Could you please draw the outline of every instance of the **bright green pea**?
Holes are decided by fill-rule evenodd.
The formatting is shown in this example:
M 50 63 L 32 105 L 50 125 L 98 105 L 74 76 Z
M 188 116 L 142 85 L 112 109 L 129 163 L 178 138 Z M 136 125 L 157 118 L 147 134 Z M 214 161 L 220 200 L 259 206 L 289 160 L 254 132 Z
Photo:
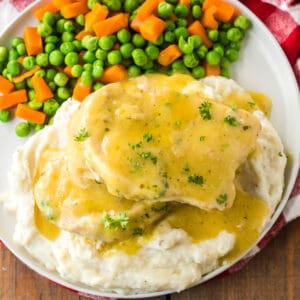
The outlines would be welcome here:
M 163 34 L 160 34 L 160 35 L 156 41 L 152 42 L 152 44 L 159 46 L 163 44 L 164 40 L 163 38 Z
M 84 26 L 85 20 L 84 15 L 82 14 L 78 15 L 77 15 L 75 19 L 76 23 L 82 26 Z
M 84 85 L 91 86 L 93 82 L 93 77 L 90 71 L 86 71 L 86 70 L 82 72 L 81 77 L 81 81 Z
M 51 26 L 49 24 L 45 23 L 39 23 L 37 28 L 38 32 L 38 34 L 42 37 L 46 37 L 51 35 L 53 31 Z
M 150 59 L 152 60 L 156 60 L 158 58 L 160 50 L 159 49 L 157 46 L 153 45 L 149 44 L 151 45 L 149 45 L 145 48 L 145 52 Z
M 59 42 L 59 38 L 57 36 L 51 35 L 49 37 L 48 35 L 45 39 L 46 44 L 47 43 L 51 43 L 55 44 Z
M 66 21 L 65 19 L 61 19 L 57 21 L 56 24 L 56 31 L 59 33 L 63 33 L 64 31 L 64 24 Z
M 130 31 L 124 28 L 120 30 L 117 33 L 117 39 L 118 39 L 120 43 L 125 44 L 129 42 L 131 38 L 131 34 Z
M 220 75 L 224 77 L 228 78 L 232 77 L 230 75 L 230 72 L 228 68 L 221 68 L 221 70 Z
M 29 135 L 31 130 L 30 125 L 26 122 L 22 122 L 18 124 L 17 124 L 15 128 L 15 132 L 17 136 L 21 137 L 25 137 Z
M 11 45 L 14 49 L 15 48 L 21 43 L 24 43 L 23 39 L 21 37 L 17 37 L 13 39 L 12 38 Z
M 237 60 L 239 56 L 239 54 L 237 50 L 232 48 L 228 48 L 230 49 L 227 49 L 225 53 L 225 57 L 231 62 L 233 62 Z
M 8 122 L 10 120 L 11 116 L 11 112 L 8 110 L 0 110 L 0 121 L 3 122 Z
M 216 42 L 218 40 L 219 34 L 218 30 L 212 29 L 213 30 L 209 30 L 208 35 L 209 39 L 214 42 Z
M 41 77 L 45 77 L 46 75 L 46 71 L 42 69 L 38 70 L 35 74 L 35 76 Z
M 169 43 L 173 43 L 176 39 L 176 36 L 174 32 L 169 30 L 165 32 L 164 35 L 164 40 Z
M 9 61 L 11 60 L 15 60 L 20 56 L 17 51 L 16 49 L 13 49 L 9 50 L 9 55 L 8 59 Z
M 225 57 L 222 57 L 221 60 L 221 64 L 220 62 L 221 67 L 228 69 L 229 69 L 230 65 L 230 61 Z
M 7 78 L 8 76 L 8 72 L 7 68 L 4 68 L 2 72 L 2 75 Z
M 104 50 L 108 50 L 112 49 L 112 48 L 114 44 L 114 43 L 113 39 L 109 36 L 104 36 L 100 38 L 98 44 L 100 48 Z
M 209 51 L 206 55 L 206 59 L 208 64 L 212 66 L 215 66 L 220 64 L 221 59 L 221 55 L 217 52 L 213 50 Z
M 75 49 L 78 53 L 81 49 L 82 51 L 83 46 L 82 48 L 82 43 L 81 42 L 77 40 L 73 40 L 72 42 L 75 47 Z
M 164 19 L 166 19 L 172 14 L 173 10 L 173 5 L 170 4 L 166 2 L 162 2 L 158 5 L 157 10 L 158 16 Z
M 104 62 L 101 60 L 95 60 L 93 63 L 92 67 L 103 67 L 104 66 Z
M 98 38 L 93 36 L 88 35 L 86 36 L 82 39 L 82 46 L 86 49 L 91 51 L 95 51 L 98 47 L 98 43 L 99 39 Z
M 145 46 L 146 42 L 146 41 L 142 36 L 141 34 L 137 33 L 133 35 L 132 40 L 133 45 L 139 48 L 141 48 Z
M 62 41 L 65 42 L 70 42 L 74 40 L 74 34 L 70 32 L 63 32 L 62 35 Z
M 194 48 L 194 49 L 198 49 L 202 44 L 202 38 L 198 35 L 193 35 L 189 37 L 188 40 L 191 40 L 189 41 L 193 44 Z
M 132 53 L 132 57 L 134 62 L 137 66 L 141 67 L 147 64 L 148 60 L 148 58 L 145 52 L 141 49 L 134 49 Z
M 81 65 L 77 64 L 73 66 L 71 70 L 72 76 L 76 78 L 80 77 L 82 73 L 83 69 Z
M 213 46 L 213 50 L 219 54 L 220 56 L 224 56 L 224 47 L 220 44 L 216 44 Z
M 26 57 L 25 57 L 22 63 L 22 64 L 24 68 L 24 69 L 29 70 L 33 68 L 36 64 L 36 60 L 34 56 L 28 56 Z
M 186 67 L 191 68 L 192 68 L 196 67 L 199 63 L 199 59 L 197 57 L 194 53 L 189 53 L 191 54 L 185 54 L 183 57 L 183 61 Z
M 179 5 L 176 5 L 174 12 L 176 16 L 180 18 L 184 18 L 188 16 L 189 10 L 187 6 L 182 4 L 177 4 Z
M 134 47 L 131 43 L 128 43 L 121 45 L 120 50 L 119 48 L 121 55 L 125 58 L 130 58 L 132 54 L 132 52 L 135 48 Z
M 175 72 L 179 72 L 183 73 L 187 72 L 187 69 L 182 59 L 177 59 L 177 60 L 173 62 L 171 66 L 173 71 Z
M 93 66 L 93 64 L 91 63 L 85 63 L 83 66 L 83 68 L 84 70 L 92 72 Z
M 45 49 L 45 52 L 49 54 L 49 53 L 53 51 L 56 47 L 54 43 L 47 43 L 45 46 L 44 51 Z
M 202 10 L 200 5 L 193 5 L 192 8 L 192 15 L 194 19 L 198 19 L 200 18 L 202 14 Z
M 167 20 L 165 21 L 167 26 L 167 30 L 172 31 L 176 28 L 175 22 L 170 20 Z
M 52 92 L 55 92 L 57 88 L 56 84 L 52 81 L 50 82 L 48 82 L 48 86 L 49 86 Z
M 35 96 L 36 94 L 34 89 L 29 89 L 27 93 L 28 95 L 29 100 L 31 101 L 35 100 Z
M 34 128 L 35 131 L 39 131 L 43 129 L 45 126 L 44 124 L 36 124 Z
M 231 42 L 229 45 L 229 47 L 234 49 L 238 51 L 241 49 L 241 44 L 242 46 L 241 41 L 237 41 L 239 42 Z
M 124 11 L 128 13 L 131 13 L 139 6 L 139 2 L 135 0 L 125 0 L 124 5 Z
M 93 86 L 93 90 L 96 91 L 103 87 L 105 85 L 103 83 L 99 82 L 95 83 Z
M 93 52 L 88 50 L 88 51 L 85 52 L 83 56 L 83 61 L 87 63 L 93 63 L 96 59 L 95 53 Z
M 106 59 L 107 55 L 107 51 L 102 49 L 97 49 L 95 53 L 96 58 L 99 60 L 105 61 L 104 60 Z
M 185 39 L 187 39 L 189 35 L 187 28 L 183 27 L 177 27 L 174 31 L 175 34 L 177 39 L 178 39 L 178 41 L 181 36 Z
M 53 116 L 54 116 L 60 105 L 59 104 L 55 99 L 50 99 L 46 101 L 45 100 L 43 107 L 43 112 L 47 115 L 52 117 Z
M 36 61 L 37 65 L 42 66 L 40 67 L 44 67 L 48 66 L 49 62 L 48 55 L 47 53 L 41 53 L 36 56 Z
M 66 65 L 68 66 L 72 66 L 78 63 L 79 59 L 79 57 L 77 53 L 75 52 L 71 52 L 69 53 L 65 56 L 65 60 L 64 60 Z
M 71 52 L 74 52 L 75 50 L 75 45 L 71 42 L 63 42 L 60 46 L 60 50 L 63 55 L 65 55 Z
M 197 54 L 200 58 L 204 58 L 206 55 L 208 51 L 207 47 L 205 45 L 201 45 L 199 48 L 198 50 L 197 48 Z
M 16 48 L 17 51 L 20 56 L 25 55 L 26 53 L 26 48 L 24 43 L 21 43 L 17 45 Z
M 185 41 L 185 39 L 181 36 L 179 37 L 179 41 L 178 45 L 180 49 L 183 53 L 188 54 L 192 53 L 194 49 L 194 47 L 193 43 L 189 37 L 187 41 Z
M 49 69 L 47 69 L 46 72 L 45 78 L 47 82 L 53 81 L 55 76 L 57 72 L 55 69 L 51 68 Z
M 112 65 L 119 64 L 121 62 L 122 58 L 121 52 L 118 50 L 112 50 L 114 51 L 110 51 L 107 56 L 107 60 L 108 64 Z
M 18 82 L 14 84 L 16 89 L 18 90 L 25 89 L 27 88 L 25 80 L 24 80 L 20 82 Z
M 26 81 L 27 87 L 31 89 L 33 88 L 32 81 L 31 83 L 31 78 L 27 78 Z
M 70 20 L 67 20 L 64 24 L 64 31 L 69 32 L 71 32 L 75 30 L 76 28 L 74 22 Z
M 192 69 L 192 74 L 195 79 L 199 79 L 204 77 L 205 75 L 205 71 L 203 67 L 202 66 L 198 66 Z
M 180 27 L 186 27 L 188 25 L 188 21 L 186 19 L 182 18 L 178 18 L 176 21 L 177 26 Z
M 71 94 L 68 88 L 64 87 L 58 87 L 56 92 L 58 97 L 61 99 L 66 100 L 71 97 Z
M 9 52 L 7 48 L 3 46 L 0 46 L 0 62 L 6 62 L 8 59 Z
M 148 61 L 142 68 L 145 70 L 153 69 L 154 65 L 153 61 L 152 60 L 148 60 Z
M 42 108 L 43 107 L 43 103 L 39 101 L 37 101 L 33 99 L 34 100 L 29 101 L 28 104 L 29 107 L 35 110 L 38 110 Z
M 139 76 L 142 72 L 140 68 L 134 65 L 133 65 L 129 67 L 128 70 L 128 76 L 131 77 L 135 77 Z
M 98 78 L 102 76 L 104 70 L 102 66 L 94 66 L 92 70 L 92 75 L 94 78 Z
M 242 15 L 238 15 L 234 21 L 234 26 L 244 30 L 247 30 L 251 25 L 251 24 L 250 20 L 246 17 Z
M 12 60 L 8 62 L 7 67 L 8 73 L 13 76 L 16 76 L 20 74 L 21 72 L 21 66 L 18 62 L 17 60 Z
M 103 4 L 105 4 L 111 12 L 112 11 L 120 11 L 122 7 L 122 2 L 119 0 L 103 0 Z
M 51 26 L 53 26 L 55 24 L 56 20 L 56 18 L 54 14 L 50 12 L 46 12 L 43 16 L 42 22 L 47 24 Z
M 242 40 L 243 38 L 243 34 L 240 29 L 236 28 L 232 27 L 234 28 L 230 28 L 227 32 L 227 39 L 232 42 L 238 42 Z
M 61 51 L 57 50 L 52 51 L 49 55 L 49 60 L 50 64 L 55 66 L 59 66 L 63 63 L 64 59 L 64 57 Z
M 54 82 L 57 86 L 62 87 L 66 85 L 69 79 L 67 75 L 61 72 L 58 72 L 55 76 L 53 82 L 54 80 Z

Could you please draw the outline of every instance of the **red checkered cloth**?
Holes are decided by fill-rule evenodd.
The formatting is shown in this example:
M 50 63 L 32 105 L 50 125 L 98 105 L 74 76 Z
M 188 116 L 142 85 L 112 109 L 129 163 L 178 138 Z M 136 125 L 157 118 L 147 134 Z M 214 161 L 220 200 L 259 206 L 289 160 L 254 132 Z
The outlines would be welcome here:
M 300 4 L 300 0 L 239 0 L 246 6 L 267 26 L 278 42 L 284 51 L 293 69 L 300 89 Z M 266 235 L 250 253 L 233 266 L 217 277 L 223 276 L 237 271 L 244 267 L 254 255 L 267 245 L 270 240 L 277 235 L 281 228 L 293 219 L 300 215 L 300 170 L 297 179 L 289 201 L 284 211 L 279 217 L 274 225 Z M 36 0 L 0 0 L 0 32 L 4 23 L 5 24 L 30 4 Z M 79 293 L 78 291 L 72 290 L 74 292 L 93 299 L 101 300 L 110 299 L 101 297 Z

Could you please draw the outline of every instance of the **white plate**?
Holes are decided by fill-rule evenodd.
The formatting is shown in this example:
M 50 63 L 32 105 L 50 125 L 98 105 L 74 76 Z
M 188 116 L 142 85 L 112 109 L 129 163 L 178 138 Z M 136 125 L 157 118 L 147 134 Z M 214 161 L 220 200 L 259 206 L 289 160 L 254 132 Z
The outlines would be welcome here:
M 246 89 L 263 92 L 273 100 L 273 108 L 271 120 L 278 132 L 285 146 L 286 151 L 290 154 L 292 159 L 289 163 L 286 174 L 286 185 L 282 201 L 264 231 L 260 238 L 261 239 L 274 223 L 282 211 L 285 205 L 295 181 L 299 165 L 300 153 L 300 142 L 298 130 L 300 126 L 300 102 L 298 88 L 291 68 L 281 48 L 267 29 L 248 9 L 236 0 L 231 0 L 251 20 L 253 25 L 243 46 L 238 62 L 232 66 L 232 77 Z M 21 260 L 31 268 L 42 275 L 60 284 L 83 293 L 102 296 L 123 298 L 152 297 L 166 294 L 173 291 L 164 291 L 146 294 L 132 295 L 123 297 L 115 294 L 100 292 L 81 284 L 73 284 L 62 279 L 57 273 L 48 271 L 36 261 L 22 248 L 17 246 L 12 239 L 14 227 L 16 221 L 14 215 L 4 212 L 0 204 L 0 237 L 9 249 Z M 6 124 L 0 124 L 0 139 L 1 143 L 0 152 L 0 193 L 6 191 L 7 185 L 7 172 L 11 163 L 11 155 L 18 145 L 24 143 L 24 139 L 17 138 L 14 133 L 14 126 L 17 121 Z M 32 12 L 38 4 L 48 2 L 44 0 L 34 4 L 26 10 L 0 34 L 0 45 L 7 44 L 14 36 L 21 36 L 24 26 L 37 24 Z M 204 276 L 199 282 L 203 282 L 223 272 L 226 268 L 222 267 Z

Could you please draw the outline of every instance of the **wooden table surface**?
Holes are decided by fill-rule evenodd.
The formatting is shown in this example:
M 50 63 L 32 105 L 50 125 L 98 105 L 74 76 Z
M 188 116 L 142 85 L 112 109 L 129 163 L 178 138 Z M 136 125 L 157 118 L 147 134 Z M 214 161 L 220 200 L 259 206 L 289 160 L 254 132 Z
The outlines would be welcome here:
M 300 299 L 300 219 L 294 221 L 283 229 L 277 237 L 242 270 L 235 274 L 211 281 L 202 285 L 188 290 L 178 294 L 169 295 L 165 297 L 152 298 L 148 300 L 199 300 L 203 299 L 216 300 L 228 299 L 233 300 L 245 300 L 249 299 L 262 300 L 285 300 Z M 41 277 L 30 270 L 13 256 L 8 250 L 0 246 L 0 300 L 86 300 L 87 298 L 79 296 Z

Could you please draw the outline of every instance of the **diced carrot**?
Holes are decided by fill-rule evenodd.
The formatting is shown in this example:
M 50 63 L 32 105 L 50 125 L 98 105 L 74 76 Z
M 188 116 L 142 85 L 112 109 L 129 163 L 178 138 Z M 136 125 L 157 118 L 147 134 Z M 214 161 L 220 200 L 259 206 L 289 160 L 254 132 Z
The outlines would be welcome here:
M 217 29 L 218 27 L 218 23 L 215 18 L 215 14 L 217 10 L 217 7 L 215 6 L 210 6 L 208 9 L 203 12 L 203 15 L 201 21 L 204 27 L 211 29 Z
M 204 11 L 210 7 L 211 6 L 215 6 L 221 1 L 219 0 L 206 0 L 203 2 L 202 9 Z
M 67 75 L 69 76 L 67 77 L 73 77 L 72 72 L 71 73 L 72 67 L 70 66 L 66 66 L 63 70 L 63 72 Z
M 20 62 L 18 63 L 22 64 L 25 57 L 24 56 L 20 56 L 17 58 L 17 62 Z
M 163 66 L 168 66 L 178 58 L 182 55 L 182 53 L 179 48 L 176 44 L 171 44 L 160 52 L 158 58 L 158 62 Z
M 106 6 L 99 4 L 101 3 L 97 3 L 93 6 L 92 10 L 85 15 L 85 29 L 87 30 L 91 30 L 93 26 L 93 24 L 100 21 L 105 19 L 108 15 L 109 12 Z
M 9 80 L 4 77 L 0 75 L 0 93 L 4 94 L 8 94 L 9 93 L 14 89 L 14 85 Z
M 26 50 L 28 55 L 36 55 L 43 52 L 43 45 L 41 36 L 38 34 L 37 27 L 26 27 L 23 34 L 24 41 Z
M 80 41 L 87 35 L 92 35 L 92 32 L 87 30 L 83 30 L 79 32 L 75 37 L 75 39 L 79 40 Z
M 35 66 L 30 70 L 18 76 L 14 77 L 13 77 L 12 81 L 15 83 L 18 83 L 23 81 L 23 80 L 32 76 L 40 69 L 40 66 L 37 65 Z
M 34 12 L 35 17 L 40 21 L 42 20 L 45 13 L 48 12 L 55 13 L 59 11 L 59 10 L 52 2 L 48 3 L 38 7 Z
M 23 104 L 18 104 L 17 107 L 15 114 L 16 116 L 17 117 L 33 122 L 37 124 L 44 124 L 46 119 L 46 114 L 43 112 L 32 109 L 29 107 Z
M 218 21 L 225 22 L 225 23 L 230 21 L 235 13 L 236 9 L 235 8 L 232 4 L 222 1 L 221 1 L 216 5 L 217 9 L 215 15 L 215 17 Z
M 95 34 L 99 37 L 105 36 L 113 34 L 123 28 L 127 28 L 128 26 L 128 21 L 129 15 L 126 13 L 119 13 L 115 15 L 104 20 L 98 22 L 93 25 L 93 27 Z
M 100 76 L 100 81 L 106 84 L 120 81 L 126 79 L 127 75 L 127 71 L 123 65 L 116 64 L 108 67 L 105 69 L 101 77 Z
M 74 2 L 73 0 L 52 0 L 52 4 L 57 8 L 59 9 L 63 7 L 64 6 L 65 6 Z
M 196 20 L 188 27 L 188 31 L 190 35 L 198 35 L 201 37 L 204 44 L 206 46 L 209 48 L 212 46 L 212 42 L 208 37 L 206 31 L 203 26 L 200 22 L 201 21 Z
M 72 97 L 76 100 L 81 102 L 90 94 L 92 90 L 92 86 L 90 85 L 85 85 L 81 82 L 80 77 L 77 81 L 75 86 L 73 90 L 73 95 Z
M 220 67 L 219 65 L 213 66 L 210 65 L 206 62 L 204 62 L 205 75 L 208 76 L 216 76 L 220 75 L 221 71 Z
M 28 98 L 27 97 L 27 93 L 25 89 L 21 90 L 19 90 L 0 96 L 0 109 L 6 109 L 14 107 L 18 104 L 21 103 L 27 102 Z
M 81 0 L 61 7 L 60 11 L 63 17 L 67 19 L 73 18 L 81 14 L 86 14 L 89 10 L 87 6 L 87 1 L 83 0 Z
M 144 20 L 136 16 L 132 21 L 130 25 L 130 27 L 134 30 L 138 32 L 140 31 L 140 27 L 142 23 Z
M 33 76 L 31 79 L 31 81 L 33 88 L 35 91 L 35 96 L 37 101 L 42 102 L 43 102 L 53 97 L 54 96 L 50 88 L 42 77 L 38 76 Z
M 140 32 L 146 41 L 147 40 L 151 42 L 155 42 L 163 31 L 167 26 L 165 22 L 161 19 L 152 14 L 144 20 L 140 26 Z

